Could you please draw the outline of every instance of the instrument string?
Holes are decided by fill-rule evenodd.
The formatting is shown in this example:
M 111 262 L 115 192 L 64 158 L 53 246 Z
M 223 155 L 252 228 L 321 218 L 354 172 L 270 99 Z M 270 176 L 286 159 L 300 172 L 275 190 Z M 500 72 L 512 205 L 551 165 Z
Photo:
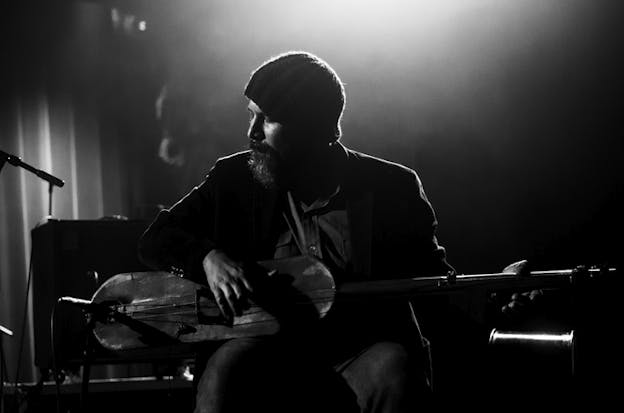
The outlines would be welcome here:
M 259 324 L 263 323 L 276 321 L 278 318 L 272 316 L 261 319 L 249 320 L 236 323 L 235 321 L 233 325 L 217 324 L 209 324 L 213 327 L 219 325 L 225 327 L 237 327 L 246 326 L 254 324 Z M 152 322 L 164 324 L 178 324 L 179 321 L 164 319 L 159 320 L 149 320 Z
M 244 321 L 236 322 L 236 318 L 232 326 L 226 325 L 222 325 L 225 327 L 236 327 L 249 325 L 254 324 L 258 324 L 277 320 L 277 318 L 271 315 L 264 310 L 260 310 L 255 313 L 259 313 L 264 312 L 269 316 L 262 319 L 248 320 Z M 184 320 L 172 320 L 168 319 L 148 318 L 145 317 L 141 318 L 136 318 L 137 321 L 142 321 L 147 319 L 151 322 L 165 324 L 177 324 Z M 321 312 L 319 316 L 323 316 L 326 312 Z M 219 325 L 221 324 L 210 324 L 212 326 Z M 175 314 L 180 314 L 179 312 Z M 244 314 L 248 315 L 249 313 Z
M 129 316 L 133 316 L 137 320 L 147 320 L 151 318 L 166 315 L 183 315 L 190 314 L 194 315 L 198 312 L 194 309 L 187 309 L 189 310 L 179 309 L 182 311 L 172 312 L 156 312 L 154 308 L 149 310 L 145 310 L 127 311 L 123 313 Z M 321 304 L 333 302 L 333 297 L 328 297 L 323 299 L 317 299 L 304 302 L 304 301 L 293 302 L 287 304 L 298 305 L 308 305 Z M 252 306 L 252 310 L 245 311 L 242 315 L 257 314 L 255 313 L 267 312 L 261 306 Z M 204 309 L 211 310 L 219 310 L 218 305 L 210 305 L 201 307 Z M 171 308 L 182 307 L 179 305 L 159 308 L 158 310 L 164 310 Z M 190 308 L 190 305 L 186 306 Z
M 196 313 L 195 311 L 186 310 L 175 312 L 157 313 L 149 315 L 140 315 L 134 318 L 137 320 L 151 320 L 156 318 L 160 316 L 185 315 L 195 315 Z M 264 311 L 261 307 L 257 306 L 252 310 L 245 311 L 243 315 L 248 315 L 260 313 Z
M 134 304 L 133 303 L 125 304 L 116 304 L 111 306 L 112 309 L 128 314 L 132 314 L 146 312 L 150 312 L 172 308 L 181 307 L 194 307 L 198 304 L 194 301 L 190 302 L 166 303 L 165 301 L 161 303 L 156 303 L 150 302 Z M 316 297 L 313 297 L 309 294 L 300 293 L 289 295 L 289 297 L 298 298 L 303 297 L 307 300 L 294 301 L 293 304 L 321 303 L 325 302 L 334 297 L 334 289 L 320 289 L 312 291 Z M 219 309 L 218 305 L 211 302 L 200 302 L 200 308 L 211 309 Z M 181 296 L 178 298 L 183 298 L 190 297 L 190 294 L 186 296 Z M 324 291 L 328 291 L 330 293 L 324 293 Z
M 167 316 L 173 316 L 177 315 L 182 316 L 189 315 L 193 315 L 197 314 L 193 311 L 187 311 L 183 311 L 171 313 L 165 313 L 149 315 L 141 316 L 134 317 L 135 320 L 140 321 L 153 321 L 158 319 L 158 317 Z M 251 315 L 263 312 L 263 309 L 258 309 L 260 310 L 245 312 L 243 316 Z M 171 322 L 176 322 L 175 320 Z

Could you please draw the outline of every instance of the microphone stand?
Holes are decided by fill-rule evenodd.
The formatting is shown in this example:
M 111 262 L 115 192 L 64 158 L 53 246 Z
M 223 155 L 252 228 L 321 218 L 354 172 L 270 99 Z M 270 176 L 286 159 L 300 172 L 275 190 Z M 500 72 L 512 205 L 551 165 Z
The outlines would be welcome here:
M 5 405 L 4 400 L 4 389 L 6 370 L 6 363 L 4 354 L 3 341 L 2 337 L 5 334 L 9 336 L 13 336 L 13 332 L 0 324 L 0 413 L 4 413 L 4 409 Z M 0 170 L 2 166 L 2 162 L 0 162 Z
M 0 173 L 7 162 L 13 166 L 20 167 L 34 174 L 45 181 L 49 183 L 49 187 L 48 191 L 49 195 L 48 210 L 48 215 L 52 216 L 52 204 L 53 187 L 58 186 L 59 188 L 64 186 L 64 181 L 21 160 L 21 158 L 0 150 Z M 0 352 L 2 352 L 0 362 L 3 366 L 0 366 L 0 396 L 0 413 L 4 413 L 4 375 L 6 374 L 4 365 L 5 363 L 1 337 L 2 334 L 13 335 L 12 331 L 3 327 L 0 324 Z M 28 284 L 28 289 L 30 286 L 30 275 L 29 273 Z M 15 384 L 17 387 L 17 376 Z
M 43 179 L 49 183 L 49 187 L 48 191 L 49 195 L 48 216 L 52 216 L 52 199 L 53 187 L 56 186 L 60 187 L 64 186 L 64 181 L 46 172 L 36 168 L 24 162 L 18 157 L 0 150 L 0 171 L 1 171 L 6 162 L 17 167 L 21 167 Z

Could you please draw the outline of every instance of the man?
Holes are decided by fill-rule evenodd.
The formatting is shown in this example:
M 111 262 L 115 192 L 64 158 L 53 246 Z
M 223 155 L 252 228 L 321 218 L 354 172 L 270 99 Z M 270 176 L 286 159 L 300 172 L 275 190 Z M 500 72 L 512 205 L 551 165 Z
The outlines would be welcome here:
M 303 255 L 318 257 L 331 269 L 337 283 L 421 275 L 442 275 L 452 270 L 435 238 L 436 218 L 415 172 L 403 166 L 350 150 L 342 146 L 340 122 L 345 102 L 344 86 L 333 69 L 320 58 L 305 52 L 290 52 L 269 60 L 254 71 L 246 87 L 250 124 L 248 133 L 250 150 L 218 160 L 203 183 L 170 209 L 162 211 L 141 240 L 140 252 L 145 262 L 156 268 L 173 270 L 209 286 L 224 316 L 231 319 L 242 312 L 249 297 L 253 295 L 253 281 L 244 269 L 244 263 Z M 231 340 L 214 346 L 198 383 L 196 405 L 197 412 L 279 411 L 328 411 L 401 412 L 414 411 L 429 391 L 426 352 L 420 332 L 406 300 L 359 303 L 336 303 L 328 316 L 313 326 L 301 327 L 273 336 Z

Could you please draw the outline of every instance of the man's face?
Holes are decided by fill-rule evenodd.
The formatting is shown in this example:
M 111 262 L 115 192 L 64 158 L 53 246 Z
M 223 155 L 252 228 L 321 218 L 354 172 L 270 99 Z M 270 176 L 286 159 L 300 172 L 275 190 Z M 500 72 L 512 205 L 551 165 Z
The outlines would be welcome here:
M 250 122 L 248 132 L 248 137 L 250 140 L 250 145 L 251 149 L 263 150 L 269 147 L 275 151 L 283 158 L 288 153 L 288 141 L 284 131 L 284 125 L 278 122 L 273 120 L 261 110 L 259 106 L 250 99 L 248 107 L 248 111 L 250 116 Z
M 250 162 L 250 166 L 254 175 L 258 181 L 268 187 L 275 187 L 278 183 L 279 175 L 284 166 L 293 160 L 294 150 L 294 143 L 287 134 L 284 125 L 279 122 L 273 120 L 263 112 L 259 106 L 250 99 L 248 109 L 250 116 L 250 123 L 248 131 L 248 137 L 250 140 L 249 146 L 252 151 Z
M 250 123 L 248 131 L 249 146 L 252 151 L 250 165 L 254 174 L 258 180 L 268 186 L 272 186 L 284 183 L 285 178 L 293 172 L 299 169 L 315 156 L 323 147 L 323 140 L 313 136 L 300 127 L 288 126 L 272 119 L 251 99 L 248 105 L 250 117 Z

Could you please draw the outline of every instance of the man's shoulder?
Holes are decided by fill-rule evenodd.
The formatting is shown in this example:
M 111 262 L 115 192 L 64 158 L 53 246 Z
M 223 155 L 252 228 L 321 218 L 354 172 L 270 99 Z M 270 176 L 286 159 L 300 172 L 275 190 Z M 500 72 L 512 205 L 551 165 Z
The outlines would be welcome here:
M 414 170 L 402 164 L 368 154 L 350 149 L 346 149 L 350 158 L 361 164 L 363 168 L 367 168 L 373 170 L 384 170 L 398 173 L 411 174 L 415 173 Z
M 250 156 L 250 150 L 238 152 L 218 158 L 213 167 L 209 175 L 224 175 L 229 176 L 241 174 L 246 174 L 248 171 L 248 164 Z
M 235 167 L 243 165 L 247 165 L 250 155 L 251 150 L 245 150 L 221 157 L 217 159 L 215 166 L 235 168 Z
M 390 181 L 397 183 L 397 181 L 403 181 L 420 182 L 416 172 L 412 169 L 402 164 L 351 149 L 347 149 L 352 172 L 358 180 L 367 180 L 370 182 L 376 182 L 383 185 Z
M 215 185 L 219 186 L 224 185 L 235 185 L 235 186 L 244 184 L 250 180 L 251 176 L 250 170 L 248 166 L 250 155 L 250 151 L 242 151 L 218 158 L 213 166 L 205 177 L 205 182 L 211 186 Z

